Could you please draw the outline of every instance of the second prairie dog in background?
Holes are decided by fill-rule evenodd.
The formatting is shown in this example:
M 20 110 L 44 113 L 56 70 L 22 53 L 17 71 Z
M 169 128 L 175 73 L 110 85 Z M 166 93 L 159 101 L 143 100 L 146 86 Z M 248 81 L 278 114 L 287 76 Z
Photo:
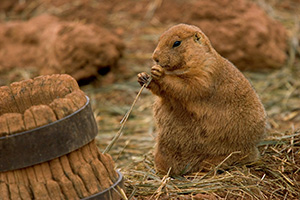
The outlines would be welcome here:
M 264 108 L 258 96 L 249 82 L 235 66 L 216 52 L 207 37 L 198 27 L 184 24 L 180 24 L 170 28 L 160 37 L 159 42 L 153 54 L 153 59 L 156 63 L 151 70 L 152 80 L 148 86 L 149 90 L 158 97 L 154 105 L 154 114 L 158 129 L 157 142 L 154 155 L 156 168 L 161 172 L 166 174 L 171 167 L 171 174 L 182 174 L 199 171 L 212 166 L 217 165 L 233 152 L 239 152 L 234 154 L 223 164 L 231 165 L 237 162 L 244 163 L 255 161 L 259 156 L 257 145 L 264 135 L 266 127 L 266 116 Z M 143 72 L 138 75 L 138 80 L 141 85 L 146 83 L 150 75 Z

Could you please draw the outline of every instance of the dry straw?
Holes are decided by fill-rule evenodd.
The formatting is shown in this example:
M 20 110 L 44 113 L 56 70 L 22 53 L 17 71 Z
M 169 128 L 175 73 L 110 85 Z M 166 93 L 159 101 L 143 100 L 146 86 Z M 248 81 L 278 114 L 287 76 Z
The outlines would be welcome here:
M 133 108 L 141 94 L 144 88 L 147 87 L 152 80 L 152 77 L 150 77 L 147 83 L 143 84 L 135 98 L 130 108 L 126 113 L 120 122 L 121 126 L 119 130 L 116 134 L 115 136 L 109 144 L 105 149 L 103 152 L 104 153 L 108 153 L 111 149 L 115 143 L 119 138 L 122 135 L 123 131 L 124 128 L 129 116 L 132 111 Z
M 151 154 L 146 155 L 144 159 L 130 166 L 133 168 L 122 171 L 127 179 L 127 191 L 131 197 L 152 197 L 149 199 L 170 198 L 182 199 L 196 197 L 202 194 L 203 199 L 287 199 L 300 199 L 300 193 L 300 131 L 293 134 L 289 133 L 285 136 L 277 138 L 273 140 L 267 140 L 261 143 L 259 148 L 262 153 L 260 161 L 251 164 L 247 166 L 235 166 L 230 169 L 224 170 L 221 168 L 221 164 L 211 171 L 207 173 L 196 173 L 181 177 L 174 177 L 164 176 L 162 177 L 155 172 L 153 164 L 153 158 Z

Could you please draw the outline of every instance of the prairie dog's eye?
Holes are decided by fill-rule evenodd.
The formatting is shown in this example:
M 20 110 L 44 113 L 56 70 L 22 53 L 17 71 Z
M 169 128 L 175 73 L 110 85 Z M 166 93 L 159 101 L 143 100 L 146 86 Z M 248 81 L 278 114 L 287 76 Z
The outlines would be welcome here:
M 181 41 L 175 41 L 172 47 L 173 48 L 174 48 L 180 45 L 181 43 Z

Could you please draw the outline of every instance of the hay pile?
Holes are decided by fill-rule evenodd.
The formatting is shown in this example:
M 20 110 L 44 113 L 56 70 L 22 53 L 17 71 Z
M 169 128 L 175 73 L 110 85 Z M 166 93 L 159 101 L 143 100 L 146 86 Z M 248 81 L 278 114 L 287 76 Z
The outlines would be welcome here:
M 122 171 L 127 179 L 127 191 L 130 196 L 136 196 L 140 197 L 145 196 L 154 198 L 163 197 L 167 198 L 176 197 L 180 199 L 188 199 L 193 197 L 196 199 L 200 198 L 216 199 L 221 198 L 234 199 L 238 198 L 245 199 L 294 199 L 299 198 L 300 190 L 300 150 L 300 132 L 290 133 L 285 136 L 279 137 L 266 141 L 261 145 L 260 149 L 262 153 L 262 157 L 260 161 L 249 166 L 236 166 L 229 170 L 225 171 L 218 167 L 214 170 L 207 173 L 196 173 L 188 176 L 171 178 L 167 176 L 162 177 L 157 175 L 153 166 L 153 159 L 151 155 L 145 155 L 144 159 L 133 163 L 131 170 Z

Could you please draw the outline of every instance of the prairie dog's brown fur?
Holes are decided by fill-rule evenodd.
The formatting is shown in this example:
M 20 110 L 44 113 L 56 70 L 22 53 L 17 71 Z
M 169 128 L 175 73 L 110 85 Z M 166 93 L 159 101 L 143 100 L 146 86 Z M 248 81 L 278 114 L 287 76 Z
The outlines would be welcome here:
M 241 152 L 232 156 L 224 163 L 230 165 L 236 162 L 247 163 L 258 159 L 258 151 L 256 146 L 265 133 L 266 121 L 266 115 L 262 103 L 249 82 L 237 68 L 231 63 L 216 52 L 205 35 L 198 27 L 184 24 L 179 24 L 169 29 L 160 37 L 158 45 L 153 54 L 153 59 L 156 63 L 151 70 L 152 80 L 148 86 L 152 93 L 158 97 L 154 105 L 154 114 L 158 129 L 157 145 L 155 151 L 155 165 L 158 170 L 165 173 L 171 168 L 171 174 L 179 174 L 198 171 L 209 166 L 217 165 L 233 152 Z M 139 84 L 144 84 L 150 76 L 144 72 L 138 75 Z

